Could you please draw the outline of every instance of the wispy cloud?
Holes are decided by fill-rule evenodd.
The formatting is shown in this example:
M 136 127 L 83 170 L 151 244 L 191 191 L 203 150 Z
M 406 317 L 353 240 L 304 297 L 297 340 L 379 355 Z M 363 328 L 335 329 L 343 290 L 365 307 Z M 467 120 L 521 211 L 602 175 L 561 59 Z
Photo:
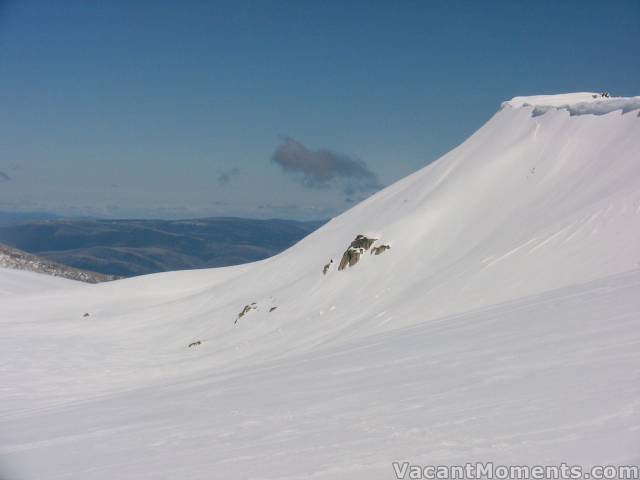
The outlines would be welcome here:
M 357 192 L 367 192 L 377 190 L 382 187 L 377 176 L 363 161 L 353 157 L 327 149 L 311 150 L 298 141 L 290 137 L 286 137 L 273 154 L 271 160 L 282 168 L 284 172 L 295 175 L 304 186 L 310 188 L 326 188 L 335 187 L 342 188 L 347 196 Z
M 221 172 L 218 176 L 217 179 L 219 186 L 224 186 L 229 184 L 233 178 L 234 177 L 239 176 L 241 172 L 238 168 L 232 168 L 232 169 L 225 171 Z

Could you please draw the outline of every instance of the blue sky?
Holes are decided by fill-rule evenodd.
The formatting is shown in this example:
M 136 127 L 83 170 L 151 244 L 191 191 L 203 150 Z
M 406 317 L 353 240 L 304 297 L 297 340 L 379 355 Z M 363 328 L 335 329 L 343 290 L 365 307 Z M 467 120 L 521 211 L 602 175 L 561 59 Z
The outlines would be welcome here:
M 388 1 L 251 1 L 62 1 L 0 1 L 0 210 L 51 210 L 59 213 L 127 217 L 185 217 L 211 215 L 237 215 L 255 217 L 324 218 L 339 213 L 370 193 L 428 164 L 463 140 L 486 121 L 505 99 L 518 95 L 607 90 L 616 95 L 640 95 L 640 0 L 592 1 Z

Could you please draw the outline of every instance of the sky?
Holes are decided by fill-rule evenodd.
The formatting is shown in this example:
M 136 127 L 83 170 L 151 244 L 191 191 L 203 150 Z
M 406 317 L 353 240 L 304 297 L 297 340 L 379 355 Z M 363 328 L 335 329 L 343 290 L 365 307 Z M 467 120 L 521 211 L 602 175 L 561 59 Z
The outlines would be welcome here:
M 261 218 L 325 219 L 340 213 L 376 191 L 427 165 L 466 139 L 498 110 L 501 102 L 514 96 L 582 91 L 607 91 L 620 96 L 640 95 L 640 1 L 446 1 L 209 1 L 179 0 L 97 1 L 0 0 L 0 211 L 47 211 L 59 214 L 129 218 L 182 218 L 225 215 Z

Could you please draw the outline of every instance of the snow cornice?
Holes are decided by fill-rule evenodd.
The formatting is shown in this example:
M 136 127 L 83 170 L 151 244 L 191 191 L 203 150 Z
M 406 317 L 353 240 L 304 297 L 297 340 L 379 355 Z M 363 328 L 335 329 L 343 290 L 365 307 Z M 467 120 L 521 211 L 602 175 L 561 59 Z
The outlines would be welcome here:
M 614 111 L 620 110 L 623 114 L 640 109 L 640 96 L 632 97 L 611 97 L 604 94 L 588 92 L 553 95 L 523 96 L 515 97 L 508 101 L 502 103 L 501 108 L 509 107 L 512 108 L 532 108 L 532 115 L 537 116 L 541 115 L 552 109 L 561 110 L 567 110 L 571 116 L 592 114 L 593 115 L 604 115 Z

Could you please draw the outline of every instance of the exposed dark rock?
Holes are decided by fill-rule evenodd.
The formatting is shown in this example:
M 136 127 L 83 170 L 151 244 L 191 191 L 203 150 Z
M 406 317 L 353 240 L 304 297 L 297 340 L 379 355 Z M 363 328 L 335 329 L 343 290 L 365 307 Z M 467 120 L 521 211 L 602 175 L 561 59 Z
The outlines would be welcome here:
M 273 307 L 271 307 L 269 311 L 269 313 L 270 313 L 277 309 L 279 307 L 275 306 Z
M 349 266 L 354 266 L 359 261 L 360 257 L 364 252 L 364 248 L 350 248 L 346 251 L 345 251 L 341 260 L 338 270 L 342 270 Z
M 333 262 L 332 258 L 329 263 L 325 264 L 325 266 L 323 268 L 323 274 L 326 275 L 331 266 Z
M 364 251 L 361 247 L 360 249 L 352 249 L 351 254 L 349 258 L 349 265 L 350 267 L 355 265 L 359 260 L 360 256 L 364 253 Z
M 372 248 L 371 253 L 372 254 L 378 255 L 391 248 L 389 245 L 384 244 L 382 245 L 376 246 Z
M 199 341 L 195 341 L 197 342 L 193 342 L 188 345 L 189 348 L 200 345 L 203 342 Z
M 89 313 L 85 313 L 83 316 L 84 318 L 85 316 L 85 318 L 90 316 L 90 314 Z
M 348 266 L 354 266 L 359 260 L 364 251 L 368 250 L 377 239 L 367 237 L 364 235 L 359 234 L 351 243 L 348 249 L 344 253 L 339 266 L 338 270 L 344 270 Z
M 350 248 L 362 248 L 367 251 L 373 244 L 377 239 L 375 238 L 369 238 L 364 235 L 357 235 L 355 240 L 351 242 Z
M 246 314 L 252 310 L 258 309 L 257 308 L 257 304 L 254 302 L 250 303 L 252 304 L 245 305 L 241 311 L 238 315 L 237 319 L 235 320 L 234 324 L 237 324 L 238 320 Z
M 351 249 L 346 250 L 343 255 L 340 263 L 338 267 L 339 272 L 340 271 L 347 267 L 349 264 L 351 256 Z

